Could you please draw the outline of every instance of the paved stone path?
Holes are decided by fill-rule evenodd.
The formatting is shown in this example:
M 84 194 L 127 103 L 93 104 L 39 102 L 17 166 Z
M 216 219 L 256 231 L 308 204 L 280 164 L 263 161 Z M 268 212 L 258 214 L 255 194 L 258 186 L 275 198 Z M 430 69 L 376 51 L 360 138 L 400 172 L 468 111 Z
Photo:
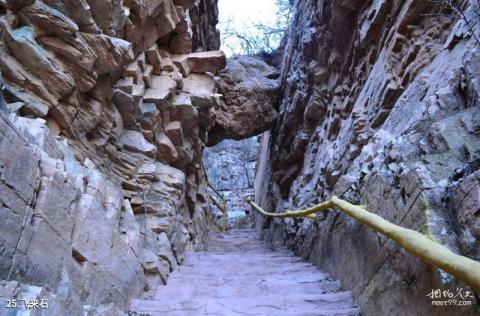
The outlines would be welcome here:
M 360 315 L 360 309 L 354 305 L 350 292 L 342 290 L 339 282 L 331 279 L 328 274 L 320 271 L 315 267 L 287 251 L 273 252 L 258 237 L 257 232 L 251 229 L 233 229 L 226 233 L 212 234 L 208 252 L 188 252 L 184 264 L 176 271 L 171 274 L 167 285 L 158 287 L 154 300 L 134 300 L 131 305 L 133 311 L 154 316 L 161 315 L 172 316 L 191 315 L 217 315 L 221 316 L 234 315 L 309 316 L 334 315 Z

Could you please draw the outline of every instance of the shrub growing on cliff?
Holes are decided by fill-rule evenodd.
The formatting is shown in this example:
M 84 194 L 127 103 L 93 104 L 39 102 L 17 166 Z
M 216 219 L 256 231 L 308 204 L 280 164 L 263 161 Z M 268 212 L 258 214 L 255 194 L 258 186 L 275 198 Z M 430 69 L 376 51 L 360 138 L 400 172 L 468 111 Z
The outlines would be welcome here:
M 431 2 L 436 3 L 440 3 L 447 9 L 451 11 L 464 21 L 467 28 L 471 35 L 480 46 L 480 39 L 476 31 L 480 22 L 480 0 L 469 0 L 465 1 L 459 0 L 428 0 Z M 472 14 L 465 13 L 465 8 L 470 2 L 471 4 Z

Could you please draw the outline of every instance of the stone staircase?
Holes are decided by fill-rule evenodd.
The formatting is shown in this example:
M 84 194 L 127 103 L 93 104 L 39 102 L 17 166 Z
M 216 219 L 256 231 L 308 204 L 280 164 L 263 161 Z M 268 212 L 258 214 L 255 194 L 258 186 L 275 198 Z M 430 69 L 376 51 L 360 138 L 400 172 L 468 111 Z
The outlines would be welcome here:
M 257 236 L 257 231 L 250 229 L 233 229 L 226 233 L 212 234 L 208 252 L 188 252 L 184 264 L 176 271 L 172 273 L 166 286 L 159 286 L 153 300 L 133 300 L 130 309 L 140 314 L 177 316 L 184 315 L 246 315 L 305 316 L 336 315 L 360 315 L 360 309 L 355 306 L 350 292 L 341 290 L 340 282 L 330 278 L 328 274 L 317 270 L 314 266 L 295 256 L 287 250 L 276 252 L 270 250 Z

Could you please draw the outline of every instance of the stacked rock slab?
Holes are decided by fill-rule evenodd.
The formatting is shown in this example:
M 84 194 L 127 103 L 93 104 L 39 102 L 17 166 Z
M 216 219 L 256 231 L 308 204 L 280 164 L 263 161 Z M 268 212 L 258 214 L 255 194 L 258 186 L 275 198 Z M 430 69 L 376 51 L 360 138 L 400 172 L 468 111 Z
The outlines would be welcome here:
M 266 209 L 282 211 L 312 206 L 335 195 L 362 205 L 393 223 L 419 231 L 460 254 L 480 261 L 479 207 L 480 99 L 480 44 L 463 18 L 436 1 L 380 1 L 296 1 L 294 23 L 289 31 L 282 66 L 279 117 L 273 130 L 263 137 L 256 186 L 257 202 Z M 347 288 L 351 288 L 365 315 L 475 315 L 474 307 L 436 307 L 427 296 L 434 288 L 458 293 L 457 288 L 469 290 L 464 284 L 408 254 L 391 241 L 336 211 L 329 211 L 313 221 L 291 219 L 283 221 L 258 219 L 258 226 L 264 228 L 267 236 L 273 243 L 285 243 L 297 253 L 313 261 L 341 280 Z M 478 1 L 460 1 L 468 21 L 478 21 Z M 473 306 L 476 300 L 470 297 Z
M 0 1 L 0 68 L 3 80 L 4 101 L 0 105 L 0 272 L 0 297 L 4 299 L 48 298 L 54 315 L 121 314 L 129 299 L 154 292 L 157 284 L 166 282 L 169 274 L 182 260 L 185 250 L 205 249 L 207 228 L 211 213 L 206 193 L 206 184 L 200 161 L 207 133 L 215 121 L 214 113 L 221 100 L 212 74 L 225 67 L 226 59 L 219 47 L 216 0 L 181 1 L 164 0 L 94 1 L 17 1 Z M 201 93 L 192 87 L 202 86 Z

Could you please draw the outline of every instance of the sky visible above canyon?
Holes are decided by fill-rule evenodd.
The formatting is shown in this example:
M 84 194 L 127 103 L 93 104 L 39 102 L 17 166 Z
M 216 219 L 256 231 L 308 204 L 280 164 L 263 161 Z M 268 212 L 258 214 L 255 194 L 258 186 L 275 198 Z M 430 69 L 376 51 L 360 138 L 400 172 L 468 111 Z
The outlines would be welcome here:
M 276 17 L 277 8 L 275 0 L 219 0 L 218 4 L 219 10 L 219 22 L 218 26 L 222 35 L 222 50 L 229 56 L 242 53 L 240 41 L 237 36 L 227 36 L 228 29 L 233 29 L 242 33 L 254 36 L 260 36 L 260 31 L 255 25 L 262 24 L 274 27 L 277 22 Z

